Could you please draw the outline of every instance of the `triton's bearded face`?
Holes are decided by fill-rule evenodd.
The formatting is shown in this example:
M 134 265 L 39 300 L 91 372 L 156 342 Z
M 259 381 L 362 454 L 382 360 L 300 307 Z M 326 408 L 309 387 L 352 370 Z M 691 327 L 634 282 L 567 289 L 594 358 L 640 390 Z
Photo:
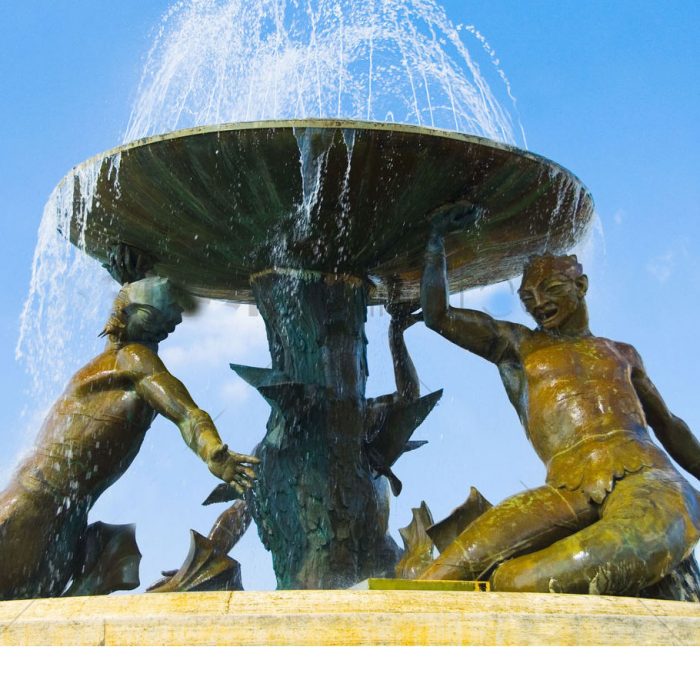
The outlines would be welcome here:
M 521 300 L 527 311 L 535 320 L 540 328 L 547 330 L 555 330 L 561 328 L 581 308 L 587 289 L 587 278 L 582 273 L 582 268 L 575 256 L 559 256 L 546 255 L 533 258 L 529 261 L 525 269 L 519 293 Z

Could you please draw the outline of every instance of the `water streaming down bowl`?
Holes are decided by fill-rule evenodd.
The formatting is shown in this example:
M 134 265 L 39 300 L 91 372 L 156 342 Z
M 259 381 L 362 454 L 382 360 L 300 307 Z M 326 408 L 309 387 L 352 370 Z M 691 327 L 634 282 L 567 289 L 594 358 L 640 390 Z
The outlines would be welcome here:
M 145 61 L 141 81 L 121 143 L 187 128 L 195 128 L 222 123 L 319 118 L 396 122 L 473 134 L 506 143 L 525 143 L 515 110 L 509 83 L 492 48 L 478 30 L 467 22 L 454 23 L 436 0 L 244 0 L 187 0 L 173 4 L 163 17 Z M 57 187 L 46 205 L 34 258 L 31 285 L 22 316 L 17 352 L 32 376 L 33 394 L 46 405 L 64 385 L 71 374 L 76 357 L 86 357 L 85 338 L 103 321 L 109 305 L 104 301 L 110 290 L 108 276 L 88 257 L 64 243 L 56 231 L 68 231 L 78 212 L 91 212 L 101 163 L 95 160 L 90 167 L 78 168 L 79 187 Z M 110 159 L 110 176 L 118 188 L 119 154 Z M 72 240 L 81 236 L 73 230 Z
M 339 120 L 301 120 L 286 122 L 230 124 L 187 130 L 139 141 L 96 157 L 69 174 L 62 184 L 80 201 L 81 171 L 93 171 L 93 200 L 90 209 L 76 208 L 71 223 L 70 240 L 103 263 L 116 243 L 125 242 L 154 256 L 157 270 L 205 297 L 251 302 L 250 275 L 273 267 L 353 275 L 373 281 L 370 297 L 375 304 L 386 300 L 386 283 L 400 278 L 405 298 L 417 298 L 429 217 L 437 208 L 465 200 L 474 211 L 461 230 L 452 231 L 447 240 L 449 272 L 452 292 L 516 277 L 529 255 L 546 251 L 557 253 L 570 249 L 584 233 L 594 210 L 590 194 L 571 172 L 541 157 L 482 138 L 423 128 Z

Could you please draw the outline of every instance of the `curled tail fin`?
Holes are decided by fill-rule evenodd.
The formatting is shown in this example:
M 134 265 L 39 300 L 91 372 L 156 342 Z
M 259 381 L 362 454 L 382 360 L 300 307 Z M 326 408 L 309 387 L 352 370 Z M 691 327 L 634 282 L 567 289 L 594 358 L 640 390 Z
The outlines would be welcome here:
M 416 578 L 433 561 L 433 542 L 427 533 L 427 529 L 433 524 L 433 517 L 427 505 L 423 500 L 419 508 L 412 508 L 412 519 L 409 525 L 399 530 L 405 549 L 404 555 L 396 566 L 395 573 L 398 578 L 411 579 Z
M 492 507 L 492 504 L 472 485 L 468 498 L 445 519 L 429 527 L 427 532 L 440 553 L 455 540 L 467 526 Z
M 240 566 L 238 562 L 225 555 L 219 554 L 210 540 L 194 530 L 190 530 L 191 538 L 190 549 L 183 565 L 175 572 L 163 572 L 166 576 L 148 588 L 148 592 L 160 593 L 171 592 L 200 591 L 221 591 L 242 590 Z
M 149 592 L 242 590 L 241 572 L 240 563 L 228 556 L 228 552 L 236 545 L 249 526 L 252 519 L 249 507 L 245 501 L 237 499 L 217 518 L 207 537 L 191 529 L 190 551 L 180 569 L 162 572 L 164 577 L 149 588 Z
M 82 561 L 75 574 L 71 586 L 63 595 L 68 596 L 105 595 L 118 590 L 132 590 L 140 585 L 139 570 L 141 555 L 135 537 L 135 526 L 131 524 L 126 525 L 111 525 L 97 520 L 86 529 L 82 544 L 81 553 Z

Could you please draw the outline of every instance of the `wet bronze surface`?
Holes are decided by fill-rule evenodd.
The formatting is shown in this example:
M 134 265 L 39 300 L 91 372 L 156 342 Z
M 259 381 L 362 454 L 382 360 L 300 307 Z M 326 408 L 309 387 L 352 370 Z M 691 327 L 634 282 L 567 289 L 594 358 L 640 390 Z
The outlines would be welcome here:
M 75 591 L 76 595 L 138 586 L 138 550 L 127 528 L 102 525 L 102 532 L 87 526 L 88 513 L 97 498 L 127 470 L 141 447 L 145 434 L 158 413 L 177 424 L 187 445 L 206 463 L 211 471 L 243 492 L 250 486 L 253 473 L 249 465 L 257 459 L 228 451 L 208 414 L 197 406 L 182 383 L 169 373 L 157 355 L 157 341 L 164 339 L 181 319 L 181 309 L 169 296 L 167 282 L 156 277 L 123 287 L 107 326 L 110 330 L 106 349 L 73 376 L 64 392 L 50 410 L 30 453 L 22 460 L 8 486 L 0 495 L 0 599 L 59 596 L 71 580 L 85 579 Z M 159 305 L 121 302 L 129 296 Z M 113 549 L 113 556 L 104 558 L 103 549 Z M 108 570 L 110 561 L 120 569 L 116 572 Z M 108 568 L 100 569 L 100 560 Z
M 554 257 L 579 241 L 593 213 L 591 197 L 571 173 L 543 158 L 479 138 L 404 126 L 314 120 L 210 127 L 143 140 L 87 161 L 59 185 L 77 202 L 69 237 L 105 263 L 116 246 L 130 245 L 161 274 L 202 296 L 256 302 L 265 320 L 273 358 L 272 369 L 240 368 L 273 407 L 267 435 L 259 450 L 263 460 L 252 500 L 264 543 L 271 549 L 280 587 L 340 587 L 393 566 L 398 552 L 386 536 L 387 490 L 369 479 L 377 473 L 392 477 L 391 466 L 411 435 L 407 416 L 398 451 L 386 440 L 367 438 L 363 323 L 367 304 L 387 301 L 390 288 L 402 289 L 397 302 L 416 298 L 421 281 L 425 323 L 452 341 L 498 365 L 509 398 L 547 469 L 547 484 L 480 511 L 449 544 L 446 537 L 459 518 L 442 527 L 441 555 L 428 565 L 432 545 L 424 521 L 417 522 L 401 570 L 426 579 L 490 579 L 495 590 L 636 594 L 659 582 L 687 559 L 700 535 L 700 504 L 696 493 L 649 438 L 648 425 L 675 460 L 694 475 L 700 474 L 700 445 L 684 423 L 669 412 L 632 347 L 590 334 L 585 299 L 587 281 L 574 257 Z M 527 267 L 520 294 L 538 329 L 495 320 L 480 312 L 449 308 L 447 293 L 516 276 L 533 253 L 548 253 Z M 82 207 L 81 190 L 94 177 L 95 197 Z M 381 459 L 368 457 L 368 448 L 382 444 Z M 203 544 L 194 550 L 209 557 Z
M 423 312 L 427 325 L 453 342 L 497 364 L 508 395 L 533 446 L 547 467 L 546 485 L 510 497 L 473 520 L 420 575 L 424 579 L 490 579 L 493 590 L 636 595 L 661 581 L 690 558 L 700 535 L 700 496 L 652 441 L 648 427 L 679 464 L 696 477 L 700 476 L 700 444 L 683 421 L 672 414 L 648 377 L 638 353 L 630 345 L 594 336 L 590 332 L 585 298 L 588 282 L 575 256 L 543 256 L 532 260 L 525 269 L 519 296 L 539 326 L 535 329 L 495 319 L 481 312 L 449 307 L 444 250 L 438 227 L 428 247 L 422 292 Z
M 402 279 L 403 298 L 417 298 L 426 240 L 425 218 L 437 208 L 459 199 L 469 202 L 469 214 L 446 238 L 451 289 L 455 291 L 513 277 L 519 273 L 527 256 L 533 252 L 567 250 L 581 237 L 593 213 L 590 194 L 569 171 L 541 157 L 482 138 L 416 127 L 348 121 L 309 120 L 220 125 L 167 134 L 124 146 L 79 165 L 59 186 L 79 199 L 79 177 L 97 174 L 96 196 L 88 212 L 76 205 L 70 236 L 73 242 L 80 240 L 78 221 L 86 220 L 86 251 L 103 262 L 117 243 L 127 243 L 155 258 L 155 271 L 205 297 L 252 301 L 249 275 L 275 266 L 371 277 L 377 286 L 371 290 L 370 303 L 385 302 L 389 280 Z M 303 189 L 298 138 L 313 152 L 325 152 L 319 196 L 306 219 L 303 210 Z

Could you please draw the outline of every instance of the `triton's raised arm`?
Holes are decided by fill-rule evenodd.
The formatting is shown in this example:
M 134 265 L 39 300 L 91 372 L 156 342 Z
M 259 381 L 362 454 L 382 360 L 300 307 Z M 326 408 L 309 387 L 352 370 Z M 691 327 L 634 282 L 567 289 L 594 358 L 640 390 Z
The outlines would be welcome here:
M 395 286 L 390 292 L 390 296 L 386 308 L 391 317 L 389 329 L 389 343 L 394 371 L 396 387 L 396 394 L 399 399 L 406 402 L 416 400 L 420 395 L 419 379 L 416 370 L 405 343 L 404 332 L 420 320 L 420 316 L 413 313 L 418 309 L 418 303 L 395 301 L 399 296 L 400 286 Z
M 389 342 L 394 369 L 397 393 L 402 400 L 409 401 L 417 399 L 420 395 L 419 379 L 415 367 L 406 347 L 404 336 L 404 331 L 418 320 L 409 313 L 392 315 L 389 331 Z
M 424 270 L 421 287 L 421 301 L 424 321 L 427 327 L 437 332 L 458 345 L 494 363 L 500 363 L 515 354 L 520 335 L 530 332 L 526 327 L 516 324 L 497 320 L 485 313 L 474 310 L 452 308 L 449 304 L 449 289 L 447 275 L 445 249 L 441 232 L 435 230 L 426 249 Z
M 628 354 L 633 367 L 632 376 L 632 381 L 643 408 L 648 423 L 663 446 L 680 466 L 695 477 L 700 479 L 700 443 L 683 420 L 671 413 L 657 389 L 646 373 L 641 359 L 636 350 L 630 346 L 623 346 Z

